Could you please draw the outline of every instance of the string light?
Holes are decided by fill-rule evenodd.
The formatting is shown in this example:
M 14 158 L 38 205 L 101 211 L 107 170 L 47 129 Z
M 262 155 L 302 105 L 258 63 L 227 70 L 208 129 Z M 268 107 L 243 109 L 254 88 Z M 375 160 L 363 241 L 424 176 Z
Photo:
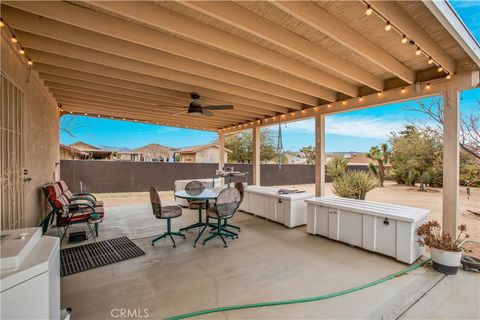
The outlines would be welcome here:
M 304 114 L 306 113 L 306 110 L 303 110 L 301 111 L 303 115 Z
M 431 87 L 430 83 L 427 83 L 426 87 L 424 88 L 428 90 L 432 88 Z
M 10 25 L 3 20 L 3 18 L 0 18 L 0 27 L 7 27 L 11 35 L 11 37 L 10 39 L 13 44 L 17 45 L 17 49 L 19 54 L 26 57 L 28 66 L 32 66 L 33 64 L 33 62 L 26 52 L 24 48 L 21 44 L 16 37 L 14 32 Z
M 387 22 L 384 29 L 386 30 L 384 31 L 388 31 L 387 32 L 391 30 L 392 28 L 392 26 L 388 20 Z
M 2 21 L 4 20 L 0 18 L 0 27 L 4 27 L 5 25 L 4 21 Z
M 412 40 L 407 38 L 406 34 L 405 34 L 398 28 L 392 25 L 389 20 L 380 13 L 376 11 L 373 10 L 370 5 L 366 1 L 362 1 L 366 4 L 367 8 L 365 12 L 367 16 L 371 15 L 374 12 L 384 21 L 386 22 L 384 29 L 388 32 L 389 31 L 393 28 L 394 29 L 399 33 L 400 33 L 402 37 L 401 42 L 402 44 L 406 44 L 408 43 L 415 46 L 415 42 Z M 428 63 L 428 64 L 432 64 L 436 63 L 439 67 L 438 69 L 440 73 L 444 70 L 442 66 L 437 62 L 435 62 L 433 58 L 429 56 Z M 421 48 L 420 48 L 417 44 L 415 53 L 418 56 L 424 53 Z
M 98 115 L 96 116 L 100 118 L 101 116 L 102 115 Z
M 17 38 L 13 35 L 12 34 L 11 41 L 11 42 L 17 44 L 15 43 L 19 43 L 18 42 Z
M 25 53 L 25 50 L 22 48 L 24 47 L 20 48 L 18 52 L 22 55 L 26 54 Z
M 319 110 L 317 109 L 319 108 L 315 107 L 313 108 L 315 112 Z
M 383 92 L 381 91 L 377 93 L 378 98 L 379 97 L 383 96 Z
M 88 113 L 84 113 L 85 116 L 88 116 Z
M 367 8 L 365 12 L 366 15 L 369 16 L 373 13 L 373 10 L 370 5 L 367 5 Z
M 362 102 L 364 100 L 363 97 L 359 97 L 358 100 L 360 102 Z
M 405 93 L 406 89 L 405 91 L 405 88 L 402 88 L 401 91 L 401 93 Z
M 332 106 L 333 105 L 329 104 L 328 103 L 327 108 L 331 108 Z
M 73 112 L 71 111 L 68 112 L 71 114 L 73 114 Z
M 446 77 L 447 80 L 450 80 L 452 76 L 450 75 L 452 74 L 447 74 Z
M 28 65 L 32 66 L 33 64 L 33 62 L 30 58 L 27 63 L 28 63 Z
M 345 105 L 348 103 L 344 100 L 343 102 L 342 100 L 342 104 Z

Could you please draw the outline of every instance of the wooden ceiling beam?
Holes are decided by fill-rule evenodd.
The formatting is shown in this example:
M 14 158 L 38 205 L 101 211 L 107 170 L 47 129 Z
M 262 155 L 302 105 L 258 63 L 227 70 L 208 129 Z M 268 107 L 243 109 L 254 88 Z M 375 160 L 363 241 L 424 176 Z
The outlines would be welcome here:
M 302 109 L 302 104 L 294 101 L 262 92 L 249 89 L 223 82 L 161 67 L 154 65 L 98 51 L 85 47 L 79 46 L 17 30 L 16 35 L 21 41 L 24 47 L 53 53 L 61 56 L 74 58 L 83 61 L 90 62 L 123 70 L 140 73 L 145 75 L 188 84 L 242 96 L 247 96 L 257 100 L 296 110 Z
M 224 1 L 220 2 L 216 1 L 180 1 L 183 5 L 254 35 L 261 38 L 301 56 L 325 68 L 379 91 L 384 89 L 384 81 L 369 72 L 329 51 L 290 31 L 270 21 L 235 3 Z M 312 2 L 311 6 L 316 6 Z M 323 18 L 318 17 L 319 21 Z
M 212 80 L 227 84 L 244 88 L 268 95 L 285 99 L 277 99 L 277 103 L 288 103 L 288 100 L 311 106 L 318 104 L 318 98 L 287 88 L 248 76 L 189 59 L 170 54 L 165 52 L 129 42 L 70 25 L 34 15 L 8 6 L 3 6 L 2 16 L 9 20 L 14 29 L 45 37 L 41 40 L 52 39 L 104 53 L 115 58 L 119 56 L 137 62 L 142 62 L 148 65 L 152 65 L 152 71 L 156 70 L 153 66 L 159 67 L 158 72 L 174 75 L 178 71 L 192 77 L 197 77 L 201 82 L 213 84 Z M 127 59 L 123 62 L 129 64 Z M 50 42 L 51 46 L 55 44 Z
M 90 84 L 107 84 L 118 86 L 121 90 L 125 88 L 133 88 L 139 92 L 154 93 L 157 87 L 150 86 L 128 81 L 91 74 L 75 70 L 71 70 L 53 66 L 41 64 L 36 64 L 36 68 L 40 71 L 40 78 L 46 81 L 58 83 L 79 85 L 83 87 L 87 83 L 90 88 Z M 231 99 L 227 100 L 220 100 L 208 98 L 211 103 L 218 104 L 233 104 L 236 109 L 252 114 L 252 116 L 259 117 L 272 116 L 278 113 L 252 106 L 240 104 Z M 136 88 L 137 84 L 140 88 Z M 231 98 L 227 96 L 226 98 Z
M 136 119 L 147 117 L 161 117 L 166 120 L 175 120 L 179 122 L 183 122 L 185 124 L 196 123 L 200 123 L 223 126 L 227 123 L 235 124 L 235 121 L 212 119 L 214 117 L 206 117 L 200 116 L 201 118 L 197 120 L 193 119 L 196 117 L 185 115 L 178 115 L 174 116 L 171 114 L 178 110 L 168 110 L 160 112 L 137 108 L 131 108 L 120 105 L 100 102 L 88 101 L 88 99 L 77 99 L 57 96 L 56 99 L 62 106 L 63 110 L 70 111 L 66 106 L 73 104 L 85 106 L 90 108 L 83 111 L 89 113 L 102 114 L 102 110 L 106 110 L 122 112 L 122 114 L 128 113 L 129 117 L 138 118 Z
M 417 45 L 442 66 L 444 70 L 453 74 L 457 72 L 457 65 L 455 61 L 425 30 L 408 14 L 394 1 L 368 1 L 372 8 L 381 14 L 395 26 L 401 30 L 407 37 L 409 39 L 413 40 Z
M 170 114 L 175 112 L 186 111 L 186 107 L 181 105 L 144 103 L 140 101 L 134 101 L 101 96 L 96 94 L 91 94 L 81 93 L 50 88 L 50 92 L 56 97 L 76 99 L 81 99 L 85 101 L 96 102 L 108 104 L 114 104 L 132 108 L 137 108 L 150 109 L 154 111 L 161 111 L 168 110 Z M 232 114 L 227 111 L 214 111 L 216 118 L 221 118 L 232 122 L 239 121 L 253 121 L 255 118 Z
M 221 30 L 172 11 L 153 3 L 147 2 L 122 2 L 98 1 L 96 2 L 89 2 L 90 5 L 115 15 L 119 15 L 141 24 L 147 24 L 152 27 L 170 32 L 205 45 L 211 46 L 234 55 L 241 56 L 252 61 L 289 73 L 297 77 L 310 81 L 314 83 L 351 96 L 357 96 L 358 92 L 358 88 L 352 84 L 331 75 L 327 73 L 285 56 L 263 46 L 241 38 Z
M 280 9 L 317 30 L 333 39 L 346 47 L 354 51 L 375 64 L 410 84 L 414 83 L 416 79 L 415 72 L 404 65 L 399 61 L 369 40 L 369 39 L 343 23 L 316 4 L 311 2 L 283 1 L 272 1 L 271 3 Z M 380 91 L 384 88 L 377 88 L 369 86 Z
M 222 100 L 231 101 L 231 103 L 238 103 L 255 106 L 258 111 L 265 110 L 281 113 L 288 112 L 289 108 L 284 107 L 269 103 L 252 99 L 247 96 L 240 96 L 219 91 L 168 80 L 133 72 L 93 63 L 76 59 L 73 59 L 36 50 L 29 50 L 29 55 L 37 61 L 34 68 L 39 69 L 41 65 L 45 73 L 45 68 L 55 70 L 65 76 L 71 77 L 65 69 L 75 70 L 77 75 L 81 76 L 84 81 L 87 73 L 89 79 L 99 79 L 95 82 L 101 82 L 106 77 L 114 79 L 109 81 L 110 82 L 125 84 L 125 81 L 138 83 L 137 87 L 143 88 L 147 86 L 151 86 L 187 92 L 195 92 L 203 96 L 214 97 Z M 60 66 L 63 70 L 58 70 Z
M 138 102 L 156 103 L 162 105 L 167 105 L 188 106 L 191 100 L 178 99 L 162 96 L 148 96 L 149 94 L 145 92 L 137 92 L 132 90 L 134 94 L 125 95 L 127 89 L 117 88 L 110 89 L 106 91 L 104 90 L 98 90 L 90 88 L 81 87 L 60 83 L 48 81 L 44 81 L 44 83 L 51 91 L 56 90 L 66 93 L 83 94 L 87 94 L 107 98 L 121 98 L 127 101 L 134 102 L 140 101 Z M 225 111 L 217 111 L 217 113 L 222 114 L 226 113 L 228 115 L 237 115 L 243 118 L 253 120 L 257 119 L 254 114 L 246 111 L 235 109 Z M 226 102 L 216 103 L 210 103 L 207 99 L 202 99 L 202 101 L 205 105 L 216 104 L 227 104 Z M 122 94 L 117 93 L 122 91 Z M 94 86 L 96 84 L 90 83 Z
M 64 115 L 69 115 L 67 114 L 86 116 L 96 118 L 100 115 L 100 118 L 110 118 L 115 120 L 119 120 L 132 121 L 143 123 L 176 127 L 187 127 L 194 129 L 216 131 L 222 126 L 216 125 L 212 125 L 196 121 L 192 121 L 185 125 L 185 121 L 159 116 L 132 114 L 123 111 L 113 110 L 107 108 L 99 110 L 97 106 L 93 107 L 79 103 L 65 103 L 63 107 L 65 111 Z
M 325 88 L 275 70 L 217 50 L 161 32 L 99 12 L 64 2 L 51 2 L 47 7 L 38 2 L 6 2 L 10 6 L 95 32 L 167 52 L 175 55 L 205 63 L 272 83 L 329 101 L 336 101 L 336 95 L 334 91 Z

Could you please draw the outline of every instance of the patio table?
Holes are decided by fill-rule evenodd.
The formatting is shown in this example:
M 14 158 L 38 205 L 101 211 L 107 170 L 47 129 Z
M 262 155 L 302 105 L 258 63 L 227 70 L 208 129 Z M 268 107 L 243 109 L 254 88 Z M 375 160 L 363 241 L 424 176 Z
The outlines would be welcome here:
M 218 196 L 218 192 L 214 190 L 205 188 L 200 194 L 189 193 L 185 190 L 181 190 L 174 193 L 175 197 L 185 199 L 191 201 L 205 201 L 206 205 L 205 211 L 207 211 L 209 207 L 209 200 L 216 200 Z M 207 218 L 205 223 L 202 219 L 202 213 L 199 216 L 199 221 L 196 223 L 186 227 L 180 229 L 181 231 L 191 229 L 191 228 L 202 227 L 206 225 L 210 225 Z M 195 247 L 198 241 L 202 234 L 200 232 L 195 240 L 193 246 Z

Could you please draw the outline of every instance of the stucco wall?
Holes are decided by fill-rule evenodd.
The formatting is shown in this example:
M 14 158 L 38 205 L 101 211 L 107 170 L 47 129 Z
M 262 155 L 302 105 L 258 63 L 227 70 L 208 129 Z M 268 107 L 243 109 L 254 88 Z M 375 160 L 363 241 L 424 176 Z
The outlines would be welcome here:
M 196 153 L 196 158 L 195 162 L 200 163 L 218 163 L 219 161 L 219 149 L 215 147 L 209 147 L 211 148 L 204 149 Z M 226 164 L 227 160 L 227 154 L 225 151 L 224 161 Z
M 60 160 L 59 151 L 59 115 L 55 101 L 34 71 L 30 73 L 26 63 L 12 47 L 8 38 L 2 34 L 1 57 L 0 70 L 4 75 L 25 93 L 25 168 L 31 181 L 25 183 L 25 226 L 29 227 L 38 225 L 45 213 L 45 201 L 40 188 L 44 184 L 52 181 L 59 176 L 59 164 Z

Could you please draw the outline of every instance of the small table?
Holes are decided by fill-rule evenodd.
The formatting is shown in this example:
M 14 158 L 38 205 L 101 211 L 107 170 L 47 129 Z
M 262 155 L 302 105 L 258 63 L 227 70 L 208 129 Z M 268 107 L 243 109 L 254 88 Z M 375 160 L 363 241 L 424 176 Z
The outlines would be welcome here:
M 178 191 L 174 193 L 175 197 L 185 199 L 191 201 L 205 201 L 206 209 L 207 211 L 209 207 L 209 200 L 215 200 L 218 196 L 218 192 L 210 189 L 204 189 L 201 193 L 197 195 L 193 194 L 190 194 L 185 190 Z M 199 211 L 199 220 L 198 222 L 188 226 L 180 229 L 180 231 L 186 230 L 199 227 L 202 227 L 209 224 L 207 219 L 207 222 L 203 222 L 201 212 L 202 208 L 200 206 Z M 194 248 L 197 242 L 202 235 L 200 232 L 194 242 Z

